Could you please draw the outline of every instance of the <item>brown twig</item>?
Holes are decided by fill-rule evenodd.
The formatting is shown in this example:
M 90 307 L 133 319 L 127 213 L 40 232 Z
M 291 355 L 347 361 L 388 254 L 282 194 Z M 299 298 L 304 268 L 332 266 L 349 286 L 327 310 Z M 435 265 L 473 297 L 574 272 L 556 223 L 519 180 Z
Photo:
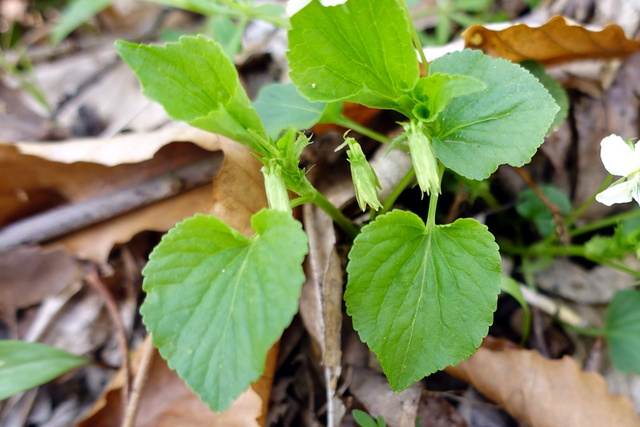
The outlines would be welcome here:
M 86 265 L 86 272 L 84 278 L 87 283 L 101 296 L 105 304 L 106 309 L 110 316 L 115 327 L 118 344 L 121 355 L 121 362 L 124 373 L 124 385 L 122 389 L 122 407 L 125 408 L 129 399 L 130 381 L 130 368 L 128 354 L 128 341 L 126 331 L 121 319 L 117 305 L 113 297 L 102 280 L 100 279 L 96 265 L 94 263 L 88 262 Z
M 596 339 L 592 347 L 589 352 L 588 356 L 584 363 L 583 371 L 593 371 L 597 372 L 600 368 L 601 364 L 603 344 L 603 337 L 599 336 Z
M 140 404 L 141 399 L 152 362 L 154 353 L 154 349 L 150 333 L 143 343 L 141 349 L 141 356 L 133 382 L 129 400 L 125 408 L 126 408 L 121 427 L 133 427 Z
M 144 182 L 103 195 L 78 202 L 58 207 L 13 223 L 0 230 L 0 253 L 25 245 L 37 244 L 58 237 L 136 209 L 173 196 L 190 189 L 211 182 L 218 170 L 218 163 L 214 161 L 219 153 L 212 153 L 197 161 Z
M 532 318 L 532 327 L 533 335 L 532 333 L 533 343 L 532 347 L 538 350 L 544 357 L 549 358 L 551 354 L 544 335 L 544 321 L 542 313 L 535 307 L 530 307 L 531 314 Z
M 552 214 L 557 227 L 557 231 L 560 242 L 566 245 L 570 244 L 569 236 L 559 208 L 553 203 L 547 197 L 540 189 L 525 169 L 521 168 L 515 168 L 516 171 L 520 176 L 540 199 L 547 208 Z

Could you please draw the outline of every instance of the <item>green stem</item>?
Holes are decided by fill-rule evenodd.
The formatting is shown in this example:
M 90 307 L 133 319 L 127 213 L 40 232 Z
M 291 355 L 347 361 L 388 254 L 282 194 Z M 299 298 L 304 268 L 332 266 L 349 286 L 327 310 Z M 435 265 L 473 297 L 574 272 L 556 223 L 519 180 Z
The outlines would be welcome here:
M 613 179 L 613 175 L 609 175 L 600 186 L 592 196 L 581 205 L 572 213 L 566 217 L 566 223 L 567 227 L 570 227 L 576 219 L 582 215 L 592 204 L 595 200 L 596 195 L 602 191 L 610 184 Z
M 430 196 L 429 203 L 429 207 L 427 221 L 426 223 L 427 227 L 435 227 L 435 220 L 437 204 L 439 196 L 436 192 L 432 192 Z
M 600 264 L 608 266 L 624 272 L 635 277 L 640 278 L 640 271 L 634 270 L 611 260 L 593 258 L 587 257 L 589 259 Z
M 426 73 L 428 76 L 429 68 L 429 64 L 424 54 L 422 46 L 410 13 L 408 6 L 405 2 L 399 2 L 404 6 L 404 10 L 406 17 L 409 22 L 409 29 L 411 33 L 414 45 L 418 52 Z
M 606 227 L 614 225 L 624 220 L 634 218 L 640 215 L 640 209 L 636 209 L 631 211 L 611 216 L 591 223 L 585 226 L 577 228 L 573 230 L 569 233 L 571 237 L 586 233 Z
M 437 203 L 441 189 L 441 185 L 445 167 L 440 161 L 437 161 L 438 173 L 438 191 L 432 191 L 430 195 L 429 206 L 427 221 L 426 225 L 429 227 L 435 227 L 435 222 Z
M 226 6 L 243 14 L 246 14 L 249 9 L 249 6 L 245 4 L 241 4 L 237 1 L 231 0 L 217 0 L 218 2 L 223 4 Z
M 27 77 L 12 63 L 7 59 L 3 52 L 0 51 L 0 68 L 5 69 L 10 74 L 15 76 L 20 83 L 21 87 L 25 89 L 35 100 L 49 112 L 51 112 L 51 108 L 44 94 L 40 89 L 36 81 L 32 81 L 33 75 Z M 29 71 L 33 68 L 30 59 L 25 53 L 24 48 L 20 48 L 20 55 L 21 60 L 26 61 L 26 67 Z
M 359 234 L 359 228 L 348 219 L 339 209 L 323 196 L 317 189 L 312 202 L 315 204 L 328 214 L 333 220 L 341 228 L 353 239 Z
M 340 126 L 351 129 L 361 134 L 381 143 L 386 144 L 391 144 L 391 139 L 386 136 L 372 130 L 348 118 L 343 115 L 339 115 L 334 119 L 333 123 Z
M 537 292 L 537 287 L 534 276 L 533 271 L 531 267 L 531 259 L 527 256 L 522 256 L 522 272 L 524 281 L 527 286 L 533 290 Z
M 585 328 L 579 327 L 569 324 L 565 322 L 559 322 L 566 328 L 574 331 L 582 335 L 598 337 L 602 337 L 606 335 L 605 329 L 592 328 Z
M 578 256 L 599 264 L 611 267 L 624 272 L 635 277 L 640 278 L 640 272 L 627 267 L 611 260 L 597 257 L 589 256 L 586 251 L 585 247 L 580 245 L 556 246 L 548 247 L 550 246 L 536 245 L 529 248 L 506 247 L 501 245 L 501 249 L 526 256 L 551 256 L 555 257 L 562 256 Z
M 385 200 L 382 209 L 376 215 L 381 215 L 387 213 L 393 206 L 395 202 L 405 189 L 414 181 L 415 175 L 415 171 L 413 167 L 412 167 L 394 188 Z

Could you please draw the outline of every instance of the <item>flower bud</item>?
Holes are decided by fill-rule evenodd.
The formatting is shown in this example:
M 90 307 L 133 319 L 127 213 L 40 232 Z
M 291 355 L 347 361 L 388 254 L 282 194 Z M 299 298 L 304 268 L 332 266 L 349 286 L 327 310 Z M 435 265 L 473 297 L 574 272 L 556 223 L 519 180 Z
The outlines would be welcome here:
M 418 184 L 421 190 L 429 195 L 433 192 L 440 194 L 440 180 L 438 164 L 430 138 L 424 131 L 422 123 L 411 121 L 405 128 L 413 166 L 416 173 Z
M 347 137 L 342 145 L 338 149 L 342 148 L 347 143 L 349 147 L 347 153 L 357 200 L 359 206 L 364 212 L 368 204 L 374 211 L 383 208 L 379 198 L 378 189 L 382 188 L 375 172 L 367 160 L 358 142 L 353 138 Z
M 261 170 L 264 177 L 264 181 L 269 208 L 279 211 L 291 213 L 292 211 L 289 197 L 285 183 L 282 177 L 281 167 L 277 163 L 273 162 L 268 165 L 265 165 Z

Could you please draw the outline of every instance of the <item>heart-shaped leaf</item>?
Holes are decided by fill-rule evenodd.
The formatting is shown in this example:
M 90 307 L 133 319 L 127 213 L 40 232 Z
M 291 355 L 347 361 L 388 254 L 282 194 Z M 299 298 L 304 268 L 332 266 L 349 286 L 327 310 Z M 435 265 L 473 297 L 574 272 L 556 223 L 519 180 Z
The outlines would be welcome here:
M 304 96 L 314 101 L 350 101 L 376 108 L 398 109 L 397 99 L 414 87 L 419 77 L 418 64 L 411 37 L 411 23 L 401 0 L 350 0 L 344 4 L 333 7 L 324 7 L 317 1 L 312 2 L 291 18 L 288 59 L 290 63 L 292 80 Z
M 299 223 L 286 213 L 270 210 L 262 210 L 251 218 L 256 235 L 248 239 L 216 217 L 199 214 L 176 225 L 153 251 L 143 273 L 145 277 L 143 288 L 148 295 L 141 309 L 144 323 L 153 335 L 154 344 L 168 363 L 202 399 L 216 411 L 222 411 L 263 372 L 267 352 L 289 324 L 297 310 L 301 286 L 305 278 L 301 264 L 308 250 L 306 236 Z
M 350 262 L 347 268 L 349 276 L 345 297 L 348 314 L 352 316 L 354 327 L 377 356 L 393 390 L 398 392 L 427 375 L 469 357 L 481 343 L 493 319 L 493 313 L 496 308 L 500 277 L 500 258 L 497 245 L 486 227 L 471 219 L 460 219 L 449 225 L 427 227 L 418 216 L 410 212 L 392 211 L 363 228 L 349 255 Z
M 492 58 L 479 52 L 467 50 L 449 54 L 434 61 L 430 67 L 430 73 L 461 74 L 478 79 L 486 85 L 485 90 L 453 99 L 438 117 L 433 139 L 436 155 L 445 166 L 468 178 L 477 180 L 486 179 L 501 163 L 519 167 L 528 162 L 541 144 L 559 108 L 549 93 L 539 81 L 523 68 L 506 60 Z

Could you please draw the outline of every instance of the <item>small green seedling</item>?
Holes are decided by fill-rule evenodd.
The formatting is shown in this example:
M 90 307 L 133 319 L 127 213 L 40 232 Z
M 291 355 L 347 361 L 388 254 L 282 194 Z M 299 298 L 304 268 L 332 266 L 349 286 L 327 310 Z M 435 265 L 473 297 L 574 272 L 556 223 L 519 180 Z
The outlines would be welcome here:
M 356 330 L 377 356 L 393 390 L 400 391 L 429 374 L 470 357 L 486 335 L 496 307 L 501 274 L 499 249 L 487 227 L 474 219 L 463 218 L 447 224 L 437 224 L 436 214 L 444 170 L 449 170 L 469 180 L 486 180 L 502 163 L 520 167 L 531 160 L 560 109 L 545 87 L 528 71 L 518 65 L 471 50 L 455 52 L 424 65 L 429 75 L 421 77 L 416 53 L 417 39 L 404 0 L 350 0 L 329 8 L 313 0 L 290 19 L 288 58 L 295 90 L 293 106 L 278 101 L 279 108 L 298 110 L 291 123 L 269 118 L 269 99 L 281 100 L 279 92 L 263 94 L 253 107 L 241 86 L 235 68 L 219 45 L 204 37 L 186 37 L 163 46 L 116 42 L 116 49 L 137 75 L 147 96 L 163 105 L 173 118 L 228 137 L 249 148 L 262 162 L 269 208 L 253 215 L 254 236 L 248 239 L 215 217 L 199 215 L 181 222 L 164 237 L 145 268 L 143 319 L 164 359 L 215 411 L 222 411 L 263 372 L 266 354 L 296 313 L 304 276 L 301 264 L 308 251 L 307 236 L 292 215 L 291 206 L 312 202 L 327 212 L 353 241 L 347 268 L 346 307 Z M 343 101 L 397 111 L 405 116 L 405 132 L 395 143 L 410 153 L 418 186 L 429 197 L 426 222 L 413 212 L 380 208 L 393 205 L 393 200 L 379 201 L 377 179 L 354 139 L 346 138 L 359 206 L 380 211 L 373 221 L 360 229 L 311 184 L 298 161 L 310 139 L 297 131 L 320 121 L 340 121 Z M 287 190 L 299 196 L 289 202 Z
M 386 423 L 382 416 L 378 416 L 375 420 L 370 415 L 363 411 L 355 409 L 352 413 L 354 419 L 360 427 L 386 427 Z

